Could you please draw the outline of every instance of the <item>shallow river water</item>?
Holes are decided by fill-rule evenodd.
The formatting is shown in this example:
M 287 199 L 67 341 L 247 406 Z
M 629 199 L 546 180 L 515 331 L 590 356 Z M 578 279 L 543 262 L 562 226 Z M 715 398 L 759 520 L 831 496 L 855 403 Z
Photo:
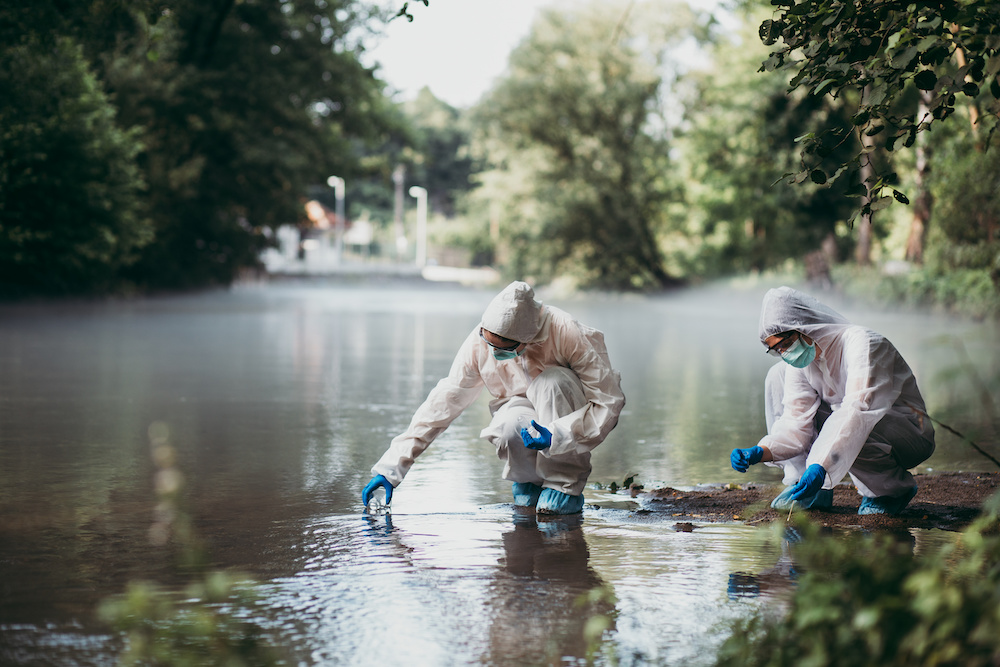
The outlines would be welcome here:
M 151 542 L 155 499 L 149 427 L 175 449 L 184 503 L 214 565 L 247 573 L 257 580 L 258 603 L 242 613 L 262 627 L 290 664 L 524 665 L 585 663 L 590 649 L 597 664 L 709 664 L 729 621 L 754 612 L 768 597 L 757 592 L 787 587 L 787 557 L 766 530 L 738 524 L 699 524 L 689 533 L 642 519 L 636 500 L 590 487 L 583 518 L 540 521 L 514 512 L 495 452 L 477 434 L 489 419 L 485 395 L 431 446 L 396 492 L 390 518 L 365 516 L 358 497 L 374 463 L 449 365 L 461 341 L 478 321 L 494 290 L 419 283 L 286 282 L 197 295 L 120 302 L 0 306 L 0 665 L 113 665 L 122 642 L 99 622 L 94 608 L 135 579 L 177 584 L 170 549 Z M 763 433 L 762 382 L 770 363 L 757 338 L 758 307 L 767 284 L 747 283 L 691 290 L 666 297 L 539 295 L 605 332 L 612 363 L 622 372 L 627 405 L 617 429 L 595 452 L 591 482 L 606 485 L 632 475 L 647 487 L 754 481 L 779 484 L 777 471 L 759 466 L 742 476 L 729 468 L 729 450 L 754 445 Z M 996 443 L 1000 338 L 997 326 L 923 314 L 888 312 L 822 297 L 852 320 L 888 335 L 914 368 L 932 416 L 973 439 Z M 938 451 L 920 470 L 992 470 L 963 440 L 938 428 Z M 587 643 L 584 626 L 597 613 L 611 622 L 600 643 Z M 606 594 L 585 611 L 578 600 L 595 589 Z M 947 540 L 948 535 L 915 530 L 916 542 Z

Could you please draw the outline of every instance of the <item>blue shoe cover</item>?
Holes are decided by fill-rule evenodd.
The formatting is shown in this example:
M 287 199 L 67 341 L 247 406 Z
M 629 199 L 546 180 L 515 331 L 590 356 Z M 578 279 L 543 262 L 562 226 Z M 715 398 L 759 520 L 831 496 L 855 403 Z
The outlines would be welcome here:
M 821 489 L 812 497 L 799 500 L 791 500 L 789 497 L 792 492 L 793 486 L 788 486 L 771 502 L 771 507 L 779 511 L 788 511 L 792 509 L 803 509 L 828 510 L 832 508 L 833 493 L 831 489 Z
M 917 493 L 917 487 L 915 486 L 910 489 L 900 496 L 882 496 L 871 498 L 866 497 L 862 499 L 858 512 L 859 515 L 863 515 L 884 514 L 893 515 L 897 514 L 903 510 Z
M 584 504 L 584 498 L 582 494 L 574 496 L 553 489 L 545 488 L 542 491 L 537 503 L 536 508 L 537 513 L 542 514 L 553 514 L 562 515 L 575 514 L 581 512 Z
M 541 487 L 532 483 L 513 482 L 512 486 L 512 490 L 515 506 L 524 507 L 535 507 L 542 491 Z

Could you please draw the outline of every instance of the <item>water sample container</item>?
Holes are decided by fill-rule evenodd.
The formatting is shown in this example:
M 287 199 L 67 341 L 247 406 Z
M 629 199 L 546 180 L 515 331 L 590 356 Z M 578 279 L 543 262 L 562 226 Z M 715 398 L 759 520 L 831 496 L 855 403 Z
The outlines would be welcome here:
M 531 437 L 536 438 L 540 437 L 540 432 L 531 424 L 532 420 L 526 416 L 521 415 L 518 419 L 518 431 L 526 429 Z
M 371 514 L 383 514 L 389 512 L 389 503 L 386 502 L 386 491 L 384 487 L 378 486 L 373 492 L 366 507 L 366 511 Z

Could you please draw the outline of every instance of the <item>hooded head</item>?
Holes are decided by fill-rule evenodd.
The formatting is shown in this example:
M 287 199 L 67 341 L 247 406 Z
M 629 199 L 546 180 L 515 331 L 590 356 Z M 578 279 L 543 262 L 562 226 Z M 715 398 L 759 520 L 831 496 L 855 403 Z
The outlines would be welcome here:
M 765 294 L 762 305 L 759 329 L 760 338 L 763 343 L 768 337 L 788 331 L 798 331 L 821 343 L 830 335 L 842 329 L 850 324 L 844 317 L 829 307 L 810 296 L 788 287 L 784 286 L 770 290 Z
M 533 289 L 526 282 L 516 281 L 510 284 L 494 298 L 487 307 L 482 318 L 482 327 L 499 336 L 523 343 L 531 342 L 537 334 L 541 326 L 541 302 L 535 300 Z

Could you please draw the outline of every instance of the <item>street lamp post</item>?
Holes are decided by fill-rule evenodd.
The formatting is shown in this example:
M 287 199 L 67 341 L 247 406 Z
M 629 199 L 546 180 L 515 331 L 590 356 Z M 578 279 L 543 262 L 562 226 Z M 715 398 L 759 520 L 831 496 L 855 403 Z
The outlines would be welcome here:
M 396 239 L 395 240 L 395 255 L 397 263 L 401 261 L 406 247 L 406 239 L 404 233 L 403 217 L 404 201 L 404 188 L 406 168 L 401 164 L 397 164 L 392 173 L 392 178 L 394 185 L 394 227 Z
M 411 186 L 408 191 L 411 196 L 417 199 L 417 219 L 416 242 L 416 263 L 417 267 L 422 269 L 426 264 L 427 242 L 427 232 L 426 228 L 427 222 L 427 189 L 417 186 Z
M 344 200 L 346 184 L 345 179 L 337 176 L 330 176 L 327 180 L 327 184 L 335 189 L 335 263 L 340 265 L 343 254 L 343 238 L 345 223 L 345 213 Z

